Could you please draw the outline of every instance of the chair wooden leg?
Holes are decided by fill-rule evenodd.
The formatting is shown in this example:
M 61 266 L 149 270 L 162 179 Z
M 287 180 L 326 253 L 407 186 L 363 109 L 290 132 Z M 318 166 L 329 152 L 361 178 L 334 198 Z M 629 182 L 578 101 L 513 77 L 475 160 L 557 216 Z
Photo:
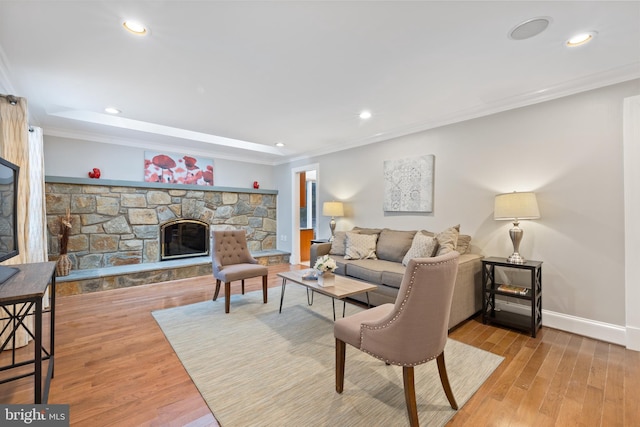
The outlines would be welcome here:
M 453 395 L 448 378 L 445 363 L 444 352 L 437 357 L 437 361 L 438 369 L 442 385 L 448 400 L 453 410 L 457 410 L 458 406 Z
M 413 427 L 418 427 L 419 425 L 415 392 L 414 373 L 414 367 L 410 366 L 403 366 L 403 373 L 404 389 L 406 404 L 409 418 L 410 426 Z
M 221 281 L 217 279 L 216 282 L 216 286 L 213 297 L 212 301 L 216 301 L 217 298 L 219 294 L 220 289 Z
M 243 296 L 245 293 L 245 282 L 243 278 L 241 281 L 241 292 Z
M 263 298 L 263 302 L 266 304 L 268 300 L 268 288 L 267 283 L 268 285 L 267 275 L 263 276 L 262 275 L 262 280 Z
M 225 313 L 229 313 L 230 309 L 230 282 L 225 282 Z
M 335 348 L 336 364 L 336 393 L 343 393 L 344 383 L 345 363 L 346 343 L 336 338 L 335 342 L 336 346 Z

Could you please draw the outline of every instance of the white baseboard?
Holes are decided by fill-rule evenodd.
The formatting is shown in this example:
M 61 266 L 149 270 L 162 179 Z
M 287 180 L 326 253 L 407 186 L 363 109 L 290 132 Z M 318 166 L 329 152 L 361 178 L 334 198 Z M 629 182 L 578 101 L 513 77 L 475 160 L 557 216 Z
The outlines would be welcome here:
M 640 351 L 640 329 L 626 327 L 592 320 L 546 310 L 542 309 L 542 322 L 544 326 L 620 345 L 627 347 L 628 349 Z M 496 308 L 503 310 L 525 315 L 530 314 L 531 310 L 530 306 L 506 301 L 496 301 Z

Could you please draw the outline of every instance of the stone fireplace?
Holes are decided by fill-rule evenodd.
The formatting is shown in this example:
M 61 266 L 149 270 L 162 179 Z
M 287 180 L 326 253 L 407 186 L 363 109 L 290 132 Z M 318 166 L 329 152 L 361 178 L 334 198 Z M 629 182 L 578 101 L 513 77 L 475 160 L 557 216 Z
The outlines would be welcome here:
M 277 191 L 221 187 L 205 187 L 190 185 L 167 184 L 79 178 L 46 177 L 45 181 L 49 260 L 57 260 L 59 252 L 59 218 L 69 210 L 72 220 L 72 227 L 67 251 L 72 262 L 72 270 L 90 270 L 158 262 L 163 259 L 163 249 L 168 260 L 190 255 L 186 253 L 192 251 L 194 256 L 206 255 L 209 250 L 209 230 L 232 227 L 246 230 L 249 249 L 252 253 L 276 250 L 276 204 Z M 195 236 L 198 243 L 185 244 L 184 236 L 190 238 Z M 174 238 L 183 233 L 181 245 L 176 245 Z M 165 232 L 170 234 L 170 241 L 167 246 Z
M 160 260 L 163 261 L 174 259 L 196 257 L 209 255 L 209 226 L 206 222 L 195 220 L 176 219 L 171 221 L 166 222 L 160 226 L 160 240 L 161 249 Z

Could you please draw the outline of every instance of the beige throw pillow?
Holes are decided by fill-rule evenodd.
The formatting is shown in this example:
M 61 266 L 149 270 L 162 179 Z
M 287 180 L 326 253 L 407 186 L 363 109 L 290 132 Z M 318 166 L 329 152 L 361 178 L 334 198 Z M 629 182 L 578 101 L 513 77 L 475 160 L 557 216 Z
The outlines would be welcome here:
M 443 255 L 450 252 L 455 251 L 459 234 L 460 225 L 456 225 L 445 230 L 439 233 L 435 236 L 438 242 L 439 246 L 436 255 L 437 256 Z
M 432 257 L 436 251 L 438 244 L 437 240 L 433 237 L 420 233 L 416 233 L 413 239 L 412 244 L 409 250 L 403 258 L 402 263 L 405 267 L 407 265 L 410 259 L 417 258 Z
M 470 250 L 470 246 L 471 236 L 467 235 L 465 235 L 459 234 L 457 242 L 456 249 L 461 255 L 466 253 Z
M 375 251 L 378 235 L 376 234 L 369 235 L 350 232 L 346 232 L 346 245 L 344 259 L 378 259 Z

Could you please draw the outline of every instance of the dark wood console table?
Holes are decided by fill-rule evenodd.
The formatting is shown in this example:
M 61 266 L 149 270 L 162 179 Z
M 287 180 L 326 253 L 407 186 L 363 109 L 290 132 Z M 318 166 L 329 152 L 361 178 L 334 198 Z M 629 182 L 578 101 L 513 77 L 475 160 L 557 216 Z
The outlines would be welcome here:
M 0 334 L 8 334 L 7 338 L 0 342 L 0 351 L 11 351 L 11 363 L 0 367 L 0 372 L 26 366 L 33 365 L 33 370 L 0 380 L 0 384 L 34 375 L 34 404 L 47 403 L 50 382 L 53 377 L 54 352 L 55 312 L 55 262 L 38 263 L 10 265 L 19 269 L 18 273 L 0 285 L 0 319 L 5 322 Z M 34 341 L 34 359 L 19 361 L 16 353 L 15 342 L 16 333 L 21 330 L 25 331 Z M 46 293 L 49 287 L 50 307 L 50 338 L 48 351 L 43 345 L 43 299 Z M 43 379 L 42 365 L 44 360 L 49 360 L 48 370 L 43 388 Z M 34 320 L 33 328 L 29 328 L 25 321 L 29 316 L 33 316 Z

